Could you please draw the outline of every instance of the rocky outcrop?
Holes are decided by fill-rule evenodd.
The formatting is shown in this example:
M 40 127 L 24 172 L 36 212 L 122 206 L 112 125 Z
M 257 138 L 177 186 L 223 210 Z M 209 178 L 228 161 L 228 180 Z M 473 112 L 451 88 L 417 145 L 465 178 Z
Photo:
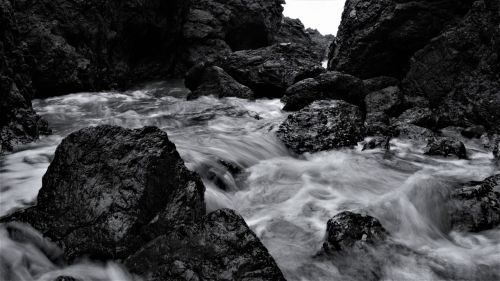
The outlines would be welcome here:
M 362 80 L 350 75 L 338 72 L 326 72 L 314 78 L 305 79 L 296 83 L 287 89 L 285 96 L 283 96 L 282 100 L 285 104 L 284 109 L 290 111 L 299 110 L 318 100 L 344 100 L 363 107 L 363 100 L 367 92 L 367 90 Z
M 247 87 L 239 83 L 226 73 L 222 68 L 215 66 L 207 66 L 202 63 L 192 68 L 185 77 L 185 86 L 192 91 L 188 96 L 188 100 L 197 98 L 203 96 L 212 95 L 219 98 L 228 97 L 235 97 L 247 99 L 253 98 L 253 92 Z
M 125 261 L 126 266 L 133 272 L 146 276 L 147 281 L 166 280 L 285 280 L 278 267 L 265 248 L 256 236 L 248 227 L 243 219 L 233 211 L 224 209 L 211 213 L 201 222 L 197 224 L 184 226 L 172 233 L 158 237 L 145 246 Z
M 347 211 L 338 214 L 328 221 L 327 226 L 326 237 L 323 246 L 323 251 L 328 254 L 330 254 L 362 248 L 368 245 L 373 245 L 381 243 L 388 237 L 388 233 L 378 220 L 370 216 L 358 214 Z
M 286 89 L 298 81 L 311 77 L 314 77 L 325 71 L 320 65 L 320 61 L 304 46 L 292 43 L 282 43 L 263 48 L 252 50 L 237 51 L 213 63 L 222 68 L 237 81 L 242 84 L 249 87 L 254 93 L 257 98 L 267 97 L 278 98 L 282 97 L 285 93 Z
M 410 96 L 423 98 L 429 105 L 437 119 L 439 127 L 455 126 L 468 127 L 475 124 L 482 125 L 489 131 L 500 131 L 500 107 L 500 51 L 498 38 L 500 38 L 500 5 L 498 1 L 486 0 L 474 1 L 473 8 L 461 22 L 455 26 L 448 29 L 413 56 L 410 69 L 403 83 L 406 94 Z
M 450 209 L 451 225 L 455 230 L 469 232 L 477 232 L 494 228 L 500 225 L 500 174 L 488 178 L 481 182 L 471 182 L 459 187 L 451 193 Z
M 269 1 L 253 0 L 248 1 L 240 0 L 201 0 L 192 2 L 188 17 L 183 29 L 184 49 L 180 56 L 183 63 L 178 66 L 178 72 L 182 73 L 199 62 L 214 60 L 219 57 L 227 55 L 234 51 L 260 48 L 273 44 L 275 36 L 278 32 L 282 20 L 283 0 L 273 0 Z
M 428 155 L 449 157 L 450 156 L 455 156 L 461 159 L 467 159 L 467 152 L 464 143 L 456 139 L 444 137 L 433 137 L 428 140 L 428 144 L 424 150 L 424 154 Z
M 404 109 L 404 105 L 403 96 L 398 86 L 391 86 L 380 90 L 369 93 L 364 100 L 366 112 L 365 124 L 366 124 L 368 135 L 384 135 L 389 133 L 390 118 L 399 115 Z
M 288 118 L 280 125 L 277 135 L 284 143 L 288 147 L 296 153 L 315 152 L 343 147 L 353 146 L 363 139 L 364 133 L 362 114 L 358 107 L 343 101 L 317 101 L 307 107 L 295 113 L 290 114 Z
M 198 175 L 188 170 L 166 133 L 155 127 L 132 130 L 107 125 L 83 129 L 71 134 L 61 143 L 45 176 L 35 206 L 15 213 L 1 220 L 8 229 L 14 229 L 11 238 L 24 243 L 31 243 L 51 259 L 57 259 L 59 263 L 85 257 L 101 260 L 118 259 L 123 260 L 130 271 L 149 280 L 284 280 L 282 273 L 266 249 L 240 216 L 230 210 L 220 210 L 206 215 L 204 197 L 205 189 Z M 63 250 L 47 246 L 46 237 L 58 244 Z M 38 230 L 40 234 L 28 227 L 20 226 L 19 222 L 26 223 Z
M 450 0 L 438 1 L 420 0 L 416 1 L 374 0 L 348 0 L 346 2 L 341 24 L 337 36 L 336 42 L 330 53 L 329 70 L 335 70 L 348 73 L 364 79 L 379 76 L 390 76 L 399 78 L 404 77 L 409 65 L 410 59 L 414 53 L 425 46 L 432 38 L 436 36 L 449 24 L 461 18 L 468 10 L 472 0 Z
M 175 226 L 200 220 L 205 212 L 204 197 L 204 187 L 200 179 L 195 173 L 188 171 L 176 150 L 174 144 L 170 142 L 166 133 L 154 127 L 132 130 L 109 126 L 81 129 L 65 138 L 56 151 L 55 156 L 43 179 L 42 187 L 38 195 L 36 206 L 14 214 L 9 220 L 21 221 L 29 224 L 62 247 L 67 258 L 72 259 L 86 255 L 101 259 L 112 258 L 123 258 L 134 252 L 144 243 L 155 236 L 155 230 L 167 231 Z

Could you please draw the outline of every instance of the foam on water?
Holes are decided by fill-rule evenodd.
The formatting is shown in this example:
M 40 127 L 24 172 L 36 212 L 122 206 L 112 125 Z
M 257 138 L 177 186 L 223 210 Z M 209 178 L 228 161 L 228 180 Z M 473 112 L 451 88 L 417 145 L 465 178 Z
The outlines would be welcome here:
M 346 210 L 361 210 L 377 217 L 391 234 L 392 239 L 415 253 L 410 255 L 404 251 L 392 248 L 375 250 L 380 257 L 389 257 L 382 267 L 382 280 L 414 280 L 493 279 L 500 276 L 500 229 L 475 234 L 450 232 L 446 204 L 447 196 L 455 183 L 473 180 L 481 180 L 500 171 L 492 163 L 491 155 L 484 151 L 477 142 L 466 143 L 472 153 L 469 160 L 456 160 L 427 157 L 423 155 L 421 146 L 397 140 L 391 141 L 391 153 L 378 150 L 362 152 L 360 148 L 338 150 L 298 156 L 290 153 L 275 136 L 274 132 L 286 115 L 279 100 L 264 100 L 250 101 L 233 98 L 219 99 L 206 96 L 193 101 L 185 101 L 185 91 L 180 81 L 152 85 L 136 91 L 99 93 L 82 93 L 34 101 L 34 108 L 48 120 L 55 134 L 0 158 L 0 178 L 2 185 L 0 192 L 0 216 L 27 205 L 34 200 L 41 185 L 41 178 L 48 166 L 57 145 L 67 134 L 83 127 L 104 124 L 111 124 L 134 128 L 150 125 L 157 126 L 168 132 L 170 138 L 176 145 L 187 166 L 201 175 L 207 188 L 206 197 L 208 210 L 226 207 L 238 210 L 270 251 L 289 280 L 358 280 L 363 278 L 356 273 L 371 268 L 369 264 L 352 260 L 353 271 L 346 272 L 329 262 L 315 257 L 323 241 L 327 221 L 339 212 Z M 48 280 L 63 271 L 74 275 L 87 276 L 86 280 L 113 280 L 131 277 L 117 264 L 97 264 L 87 261 L 68 266 L 51 264 L 45 260 L 43 252 L 27 250 L 27 245 L 12 240 L 3 227 L 0 232 L 2 248 L 18 254 L 0 256 L 6 264 L 15 265 L 20 274 L 18 280 Z M 34 273 L 24 274 L 27 268 L 17 262 L 22 252 L 39 269 Z

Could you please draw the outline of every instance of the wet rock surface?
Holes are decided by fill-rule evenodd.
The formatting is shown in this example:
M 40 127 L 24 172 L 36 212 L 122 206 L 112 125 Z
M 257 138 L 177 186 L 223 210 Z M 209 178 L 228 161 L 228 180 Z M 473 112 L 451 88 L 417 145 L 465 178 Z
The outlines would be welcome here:
M 126 260 L 125 263 L 131 271 L 146 276 L 146 280 L 285 280 L 278 267 L 265 248 L 256 236 L 248 227 L 243 219 L 232 210 L 222 209 L 209 214 L 198 224 L 181 227 L 175 232 L 158 237 Z
M 286 89 L 298 81 L 321 74 L 324 70 L 321 66 L 319 60 L 311 53 L 309 49 L 301 45 L 293 43 L 282 43 L 259 49 L 239 51 L 233 53 L 214 63 L 216 65 L 222 68 L 237 81 L 242 84 L 249 87 L 255 94 L 256 98 L 268 97 L 269 98 L 281 98 L 285 93 Z
M 428 144 L 424 150 L 424 154 L 428 155 L 449 157 L 454 156 L 458 157 L 460 159 L 467 159 L 467 152 L 464 143 L 458 140 L 453 138 L 441 137 L 433 137 L 428 140 Z
M 356 145 L 359 141 L 363 140 L 364 132 L 364 128 L 362 114 L 358 107 L 343 101 L 317 101 L 307 107 L 295 113 L 292 113 L 280 126 L 277 135 L 290 149 L 297 153 L 314 152 L 352 146 Z
M 201 96 L 213 95 L 219 98 L 230 97 L 234 97 L 250 99 L 253 98 L 253 92 L 247 87 L 239 83 L 226 73 L 222 68 L 215 66 L 205 66 L 205 64 L 201 64 L 192 68 L 188 73 L 185 80 L 186 85 L 192 92 L 187 96 L 188 100 L 197 98 Z
M 339 72 L 326 72 L 314 78 L 305 79 L 296 83 L 287 89 L 285 96 L 281 99 L 285 103 L 284 110 L 288 110 L 292 111 L 299 110 L 318 100 L 344 100 L 351 103 L 362 106 L 363 104 L 363 99 L 367 93 L 365 86 L 362 80 L 353 76 Z
M 450 210 L 451 224 L 454 230 L 468 232 L 477 232 L 494 228 L 500 225 L 500 173 L 481 182 L 471 182 L 457 188 L 451 194 L 451 205 Z
M 43 179 L 43 184 L 37 198 L 36 206 L 14 214 L 8 219 L 28 223 L 47 237 L 55 241 L 62 247 L 67 258 L 72 259 L 86 255 L 104 259 L 111 258 L 123 258 L 137 250 L 144 242 L 158 230 L 166 231 L 176 225 L 194 222 L 200 219 L 205 214 L 204 195 L 204 187 L 199 177 L 187 169 L 166 133 L 154 127 L 132 130 L 109 126 L 99 126 L 80 130 L 68 136 L 57 149 L 54 159 Z
M 457 1 L 452 0 L 440 1 L 399 1 L 387 0 L 379 1 L 347 0 L 345 6 L 342 21 L 337 36 L 336 45 L 330 53 L 329 70 L 335 70 L 348 73 L 364 79 L 383 75 L 400 78 L 404 76 L 408 68 L 411 56 L 417 51 L 425 46 L 432 38 L 436 36 L 450 23 L 455 21 L 465 14 L 470 6 L 471 0 Z

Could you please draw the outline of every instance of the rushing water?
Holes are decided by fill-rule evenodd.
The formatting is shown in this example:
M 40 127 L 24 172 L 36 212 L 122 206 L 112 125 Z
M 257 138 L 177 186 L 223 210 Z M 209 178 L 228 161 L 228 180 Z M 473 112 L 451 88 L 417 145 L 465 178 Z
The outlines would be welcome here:
M 189 168 L 201 174 L 207 188 L 206 197 L 208 210 L 224 207 L 236 209 L 265 244 L 289 280 L 363 280 L 364 272 L 372 270 L 376 266 L 369 260 L 347 260 L 350 269 L 338 268 L 331 263 L 315 256 L 322 244 L 328 219 L 343 210 L 362 210 L 378 218 L 391 234 L 393 240 L 412 252 L 391 247 L 374 249 L 382 264 L 379 278 L 383 280 L 494 280 L 500 278 L 500 228 L 476 234 L 450 232 L 446 225 L 447 213 L 445 206 L 447 194 L 455 183 L 471 180 L 482 180 L 500 170 L 492 162 L 492 157 L 475 142 L 467 143 L 471 156 L 469 160 L 459 160 L 425 157 L 420 146 L 395 140 L 389 153 L 379 150 L 363 151 L 359 148 L 324 152 L 299 156 L 291 154 L 276 138 L 274 132 L 286 115 L 279 100 L 263 100 L 251 101 L 232 98 L 220 99 L 205 97 L 192 101 L 185 101 L 186 92 L 178 81 L 150 85 L 139 90 L 124 92 L 82 93 L 34 101 L 34 107 L 52 126 L 55 133 L 0 159 L 0 216 L 32 203 L 41 185 L 41 179 L 51 160 L 56 147 L 63 137 L 79 128 L 101 124 L 111 124 L 134 128 L 150 125 L 158 126 L 167 132 Z M 14 280 L 48 280 L 59 275 L 74 275 L 86 280 L 124 280 L 133 278 L 116 263 L 102 264 L 82 260 L 71 266 L 64 266 L 50 260 L 40 246 L 9 240 L 6 227 L 0 229 L 0 262 L 18 274 Z M 54 245 L 43 245 L 47 248 L 56 251 Z

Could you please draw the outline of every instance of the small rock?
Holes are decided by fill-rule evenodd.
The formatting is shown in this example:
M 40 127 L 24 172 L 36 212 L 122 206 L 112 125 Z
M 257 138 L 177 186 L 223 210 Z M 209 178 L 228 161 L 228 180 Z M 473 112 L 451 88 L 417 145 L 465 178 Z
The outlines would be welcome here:
M 462 142 L 455 139 L 443 137 L 435 137 L 429 139 L 424 154 L 429 155 L 443 156 L 446 157 L 454 155 L 461 159 L 467 159 L 467 154 L 465 146 Z
M 390 139 L 390 137 L 384 136 L 386 137 L 379 136 L 371 138 L 369 141 L 368 141 L 363 144 L 363 148 L 362 149 L 363 151 L 368 150 L 372 150 L 378 148 L 382 148 L 388 150 L 390 145 L 389 143 Z
M 285 143 L 285 145 L 297 153 L 315 152 L 343 147 L 355 146 L 358 142 L 363 140 L 364 132 L 364 128 L 362 114 L 358 107 L 343 101 L 317 101 L 298 112 L 292 114 L 281 124 L 277 133 L 278 137 Z
M 476 126 L 472 126 L 465 129 L 461 132 L 462 136 L 466 137 L 467 138 L 481 138 L 482 135 L 486 133 L 484 126 L 478 125 Z

